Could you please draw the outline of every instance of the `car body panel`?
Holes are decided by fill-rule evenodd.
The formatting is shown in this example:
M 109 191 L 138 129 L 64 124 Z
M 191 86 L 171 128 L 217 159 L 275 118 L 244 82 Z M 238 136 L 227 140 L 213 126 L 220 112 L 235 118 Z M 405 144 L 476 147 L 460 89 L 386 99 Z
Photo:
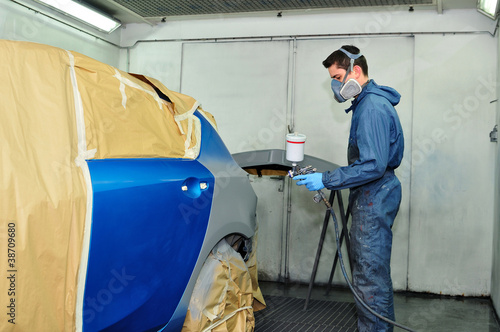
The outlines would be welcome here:
M 84 312 L 85 331 L 117 331 L 130 330 L 138 331 L 164 324 L 166 319 L 172 315 L 190 277 L 202 245 L 209 219 L 211 204 L 199 204 L 210 200 L 213 195 L 214 179 L 210 172 L 197 161 L 189 160 L 148 159 L 123 160 L 89 160 L 94 196 L 91 239 L 85 291 Z M 205 183 L 208 189 L 200 190 L 200 183 Z M 182 186 L 188 186 L 189 190 L 183 191 Z

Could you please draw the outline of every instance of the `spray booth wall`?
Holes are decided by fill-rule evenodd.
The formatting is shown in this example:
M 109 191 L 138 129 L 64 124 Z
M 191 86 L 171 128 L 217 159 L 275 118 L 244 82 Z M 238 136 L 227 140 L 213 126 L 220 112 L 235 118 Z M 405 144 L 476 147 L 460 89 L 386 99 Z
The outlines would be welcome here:
M 231 40 L 189 40 L 197 36 L 210 37 L 284 35 L 280 29 L 259 18 L 247 19 L 221 20 L 167 22 L 164 28 L 138 28 L 122 38 L 122 43 L 134 45 L 129 52 L 130 71 L 154 76 L 173 89 L 194 96 L 206 110 L 215 115 L 222 136 L 232 153 L 264 149 L 283 149 L 287 126 L 294 125 L 294 130 L 307 135 L 306 153 L 341 165 L 346 165 L 346 148 L 351 115 L 343 113 L 348 104 L 338 104 L 333 100 L 328 73 L 321 64 L 327 55 L 344 44 L 358 44 L 368 59 L 370 77 L 380 84 L 394 87 L 403 95 L 398 110 L 405 133 L 406 147 L 403 165 L 396 171 L 403 185 L 403 200 L 394 228 L 392 271 L 395 289 L 458 295 L 490 295 L 494 209 L 495 144 L 490 143 L 488 135 L 496 122 L 496 97 L 497 39 L 481 27 L 492 24 L 473 10 L 438 15 L 434 12 L 421 13 L 417 20 L 403 16 L 393 20 L 381 30 L 416 31 L 414 35 L 366 35 L 357 37 L 287 38 Z M 324 208 L 311 202 L 312 194 L 288 180 L 278 177 L 251 177 L 258 196 L 259 240 L 258 249 L 261 279 L 282 281 L 287 270 L 291 281 L 309 282 L 324 215 Z M 329 228 L 316 281 L 326 283 L 335 251 L 333 227 Z M 322 27 L 321 18 L 310 21 L 301 16 L 288 19 L 289 32 L 308 31 L 309 23 L 325 33 L 335 33 Z M 327 17 L 324 26 L 336 22 L 346 32 L 350 16 Z M 291 198 L 290 230 L 286 235 L 287 205 Z M 455 22 L 469 22 L 467 27 L 450 24 L 446 15 L 451 15 Z M 459 33 L 432 33 L 433 29 L 455 31 Z M 342 284 L 341 274 L 337 270 L 334 282 Z M 365 16 L 366 25 L 374 21 L 373 16 Z M 353 34 L 364 28 L 350 27 Z M 161 41 L 163 35 L 176 40 Z M 418 33 L 424 26 L 427 33 Z M 135 39 L 145 39 L 134 44 Z
M 492 277 L 492 282 L 491 297 L 497 313 L 500 314 L 500 203 L 500 144 L 497 143 L 495 181 L 494 179 L 495 186 L 494 205 L 495 209 L 494 216 L 494 233 L 493 254 Z M 496 124 L 500 124 L 500 115 L 498 101 L 497 103 L 497 117 Z M 500 85 L 497 85 L 497 95 L 500 95 Z M 500 71 L 500 68 L 496 69 Z

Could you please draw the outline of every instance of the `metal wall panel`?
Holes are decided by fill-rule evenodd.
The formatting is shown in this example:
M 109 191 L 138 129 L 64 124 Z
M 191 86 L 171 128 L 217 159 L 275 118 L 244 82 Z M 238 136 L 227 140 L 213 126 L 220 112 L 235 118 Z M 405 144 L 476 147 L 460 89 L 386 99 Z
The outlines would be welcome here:
M 157 42 L 155 43 L 147 42 L 145 43 L 139 43 L 139 45 L 129 50 L 128 71 L 132 73 L 140 73 L 146 76 L 155 78 L 162 82 L 167 88 L 173 91 L 180 91 L 181 64 L 182 48 L 182 42 Z
M 285 144 L 288 83 L 288 41 L 261 42 L 203 43 L 187 43 L 183 45 L 182 72 L 181 92 L 193 96 L 202 104 L 202 108 L 215 116 L 221 136 L 232 153 L 254 150 L 279 148 L 283 149 Z
M 500 203 L 500 146 L 497 142 L 496 155 L 495 187 L 494 202 L 494 220 L 493 218 L 494 225 L 493 234 L 494 238 L 493 247 L 493 258 L 491 288 L 491 297 L 498 316 L 500 313 Z M 500 122 L 500 115 L 498 102 L 496 108 L 497 113 L 496 124 L 497 126 Z M 500 86 L 497 85 L 497 96 L 500 92 Z M 497 76 L 499 73 L 499 68 L 497 68 Z M 498 37 L 497 42 L 498 44 Z M 497 51 L 498 53 L 498 46 Z M 498 75 L 497 80 L 498 82 Z
M 465 35 L 416 36 L 413 138 L 410 229 L 409 286 L 410 290 L 457 295 L 488 295 L 490 290 L 492 255 L 494 195 L 495 145 L 489 141 L 489 134 L 496 120 L 496 97 L 497 72 L 496 39 L 488 34 L 469 34 Z

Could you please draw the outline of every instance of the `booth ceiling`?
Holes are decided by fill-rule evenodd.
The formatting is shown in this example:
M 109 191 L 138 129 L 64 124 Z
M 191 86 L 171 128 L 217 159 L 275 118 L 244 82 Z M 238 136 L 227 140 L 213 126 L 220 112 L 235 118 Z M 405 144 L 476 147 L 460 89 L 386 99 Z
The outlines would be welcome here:
M 115 0 L 113 1 L 125 7 L 143 17 L 176 16 L 183 15 L 215 14 L 226 13 L 236 13 L 266 11 L 277 11 L 286 10 L 309 9 L 334 8 L 377 6 L 391 5 L 432 4 L 433 0 L 402 1 L 386 0 L 353 0 L 349 1 L 333 0 L 230 0 L 141 0 L 137 1 L 125 0 Z
M 130 23 L 152 22 L 171 17 L 179 17 L 191 15 L 203 15 L 270 12 L 330 9 L 342 9 L 371 10 L 375 7 L 392 6 L 416 6 L 414 8 L 434 6 L 447 6 L 451 8 L 463 7 L 475 7 L 475 0 L 84 0 L 89 4 L 102 10 L 116 17 L 125 24 Z

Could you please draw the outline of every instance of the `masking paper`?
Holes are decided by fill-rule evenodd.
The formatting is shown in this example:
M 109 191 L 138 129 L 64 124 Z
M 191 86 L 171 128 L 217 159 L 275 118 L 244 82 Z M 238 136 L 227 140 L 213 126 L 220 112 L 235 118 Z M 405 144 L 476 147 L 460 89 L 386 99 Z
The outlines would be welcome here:
M 73 53 L 75 57 L 75 68 L 78 85 L 85 115 L 85 122 L 88 150 L 96 149 L 95 159 L 114 158 L 186 158 L 193 159 L 198 156 L 201 136 L 199 119 L 193 113 L 198 109 L 199 103 L 191 97 L 170 91 L 158 81 L 139 75 L 132 75 L 77 53 Z M 169 98 L 171 102 L 167 102 L 161 98 L 155 90 L 155 86 Z
M 200 146 L 200 121 L 193 113 L 197 110 L 215 126 L 213 117 L 201 109 L 195 99 L 169 90 L 156 80 L 138 75 L 132 75 L 77 53 L 35 43 L 0 40 L 0 179 L 0 309 L 0 332 L 49 331 L 74 331 L 81 328 L 81 306 L 78 302 L 84 287 L 92 207 L 91 183 L 86 160 L 110 158 L 197 158 Z M 244 305 L 250 300 L 249 293 L 241 298 Z M 158 91 L 168 97 L 161 99 Z
M 256 245 L 257 235 L 253 239 L 253 249 L 246 263 L 238 252 L 233 249 L 225 240 L 220 241 L 212 251 L 206 261 L 200 273 L 193 292 L 182 332 L 249 332 L 254 331 L 255 325 L 254 312 L 264 309 L 266 305 L 259 287 L 257 277 Z
M 78 143 L 76 119 L 68 53 L 64 50 L 37 44 L 0 40 L 0 74 L 2 78 L 0 85 L 0 239 L 0 266 L 1 270 L 0 287 L 1 300 L 0 331 L 74 331 L 77 274 L 80 261 L 83 230 L 86 212 L 86 187 L 82 172 L 75 162 L 78 156 Z

